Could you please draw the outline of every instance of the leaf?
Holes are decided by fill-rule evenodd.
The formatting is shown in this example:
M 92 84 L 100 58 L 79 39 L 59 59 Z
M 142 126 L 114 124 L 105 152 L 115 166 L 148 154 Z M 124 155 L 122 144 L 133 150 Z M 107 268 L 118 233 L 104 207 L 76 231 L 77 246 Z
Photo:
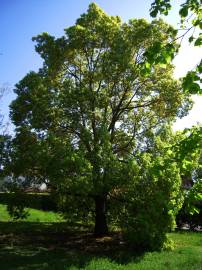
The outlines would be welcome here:
M 187 91 L 192 94 L 198 94 L 196 93 L 200 94 L 202 93 L 201 88 L 198 82 L 197 84 L 197 81 L 200 81 L 200 77 L 198 76 L 196 71 L 192 71 L 188 72 L 186 76 L 183 78 L 183 82 L 182 84 L 183 88 L 185 91 L 185 92 Z
M 174 154 L 173 153 L 173 151 L 171 150 L 169 150 L 167 151 L 168 155 Z
M 191 43 L 194 39 L 194 37 L 192 36 L 190 37 L 189 38 L 189 42 Z
M 193 94 L 202 94 L 202 91 L 200 85 L 197 83 L 192 83 L 191 85 L 191 89 L 190 93 Z
M 202 36 L 201 36 L 197 38 L 194 44 L 194 46 L 201 46 L 202 44 Z
M 196 207 L 195 206 L 191 206 L 189 212 L 192 216 L 193 215 L 196 213 L 199 214 L 200 213 L 200 209 L 199 209 Z
M 202 200 L 202 194 L 198 194 L 200 193 L 196 194 L 196 199 L 201 200 Z
M 179 11 L 180 16 L 184 18 L 188 15 L 188 7 L 187 6 L 183 6 Z
M 197 71 L 200 73 L 202 73 L 202 59 L 200 63 L 197 67 Z
M 159 11 L 155 9 L 150 12 L 150 16 L 154 18 L 155 17 L 157 16 L 158 12 Z

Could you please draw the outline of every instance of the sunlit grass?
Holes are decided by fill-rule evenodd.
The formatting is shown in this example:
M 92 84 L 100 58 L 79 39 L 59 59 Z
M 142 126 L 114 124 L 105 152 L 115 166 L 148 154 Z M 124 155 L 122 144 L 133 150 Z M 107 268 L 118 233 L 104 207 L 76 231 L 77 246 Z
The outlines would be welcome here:
M 64 220 L 60 214 L 54 212 L 48 211 L 43 211 L 35 209 L 25 209 L 28 210 L 29 214 L 27 218 L 23 220 L 27 222 L 60 222 L 64 221 Z M 14 220 L 9 216 L 9 215 L 6 209 L 6 205 L 1 205 L 0 203 L 0 222 L 10 222 Z

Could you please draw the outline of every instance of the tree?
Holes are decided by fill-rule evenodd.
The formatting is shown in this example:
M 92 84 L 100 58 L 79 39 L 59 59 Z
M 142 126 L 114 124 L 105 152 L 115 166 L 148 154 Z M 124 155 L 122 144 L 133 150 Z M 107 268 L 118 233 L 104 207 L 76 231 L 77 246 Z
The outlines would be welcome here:
M 0 110 L 0 180 L 1 182 L 3 178 L 4 179 L 5 176 L 4 171 L 4 167 L 7 162 L 8 164 L 8 153 L 10 136 L 7 134 L 6 129 L 7 125 L 4 122 L 4 115 L 3 115 Z M 8 90 L 8 88 L 6 85 L 2 85 L 4 86 L 0 87 L 0 102 L 1 102 L 5 94 Z
M 13 142 L 12 169 L 15 176 L 23 175 L 34 176 L 41 181 L 46 181 L 52 191 L 86 197 L 93 199 L 95 203 L 95 236 L 107 235 L 108 231 L 106 216 L 106 203 L 111 194 L 115 194 L 131 185 L 132 178 L 127 172 L 139 155 L 144 152 L 152 137 L 167 123 L 171 123 L 177 116 L 181 117 L 185 115 L 190 106 L 189 96 L 183 93 L 180 83 L 172 78 L 173 69 L 172 65 L 167 64 L 163 67 L 155 63 L 148 73 L 148 66 L 145 62 L 146 57 L 144 53 L 158 42 L 166 45 L 168 40 L 172 40 L 174 45 L 175 31 L 161 20 L 155 20 L 149 23 L 143 19 L 134 19 L 126 23 L 122 23 L 119 17 L 108 16 L 96 4 L 90 4 L 88 11 L 79 18 L 74 26 L 65 29 L 65 36 L 57 39 L 45 33 L 33 38 L 36 43 L 36 50 L 41 56 L 44 61 L 43 67 L 37 72 L 29 72 L 16 86 L 15 91 L 17 98 L 11 105 L 11 118 L 16 127 L 16 136 Z
M 4 116 L 1 111 L 0 109 L 0 133 L 4 134 L 6 131 L 6 126 L 4 122 Z M 8 87 L 5 83 L 5 85 L 2 85 L 0 88 L 0 102 L 1 102 L 3 98 L 8 91 Z
M 4 180 L 5 175 L 6 176 L 4 168 L 6 163 L 7 165 L 9 161 L 9 156 L 10 142 L 10 138 L 11 140 L 10 136 L 3 134 L 5 135 L 0 135 L 0 181 Z

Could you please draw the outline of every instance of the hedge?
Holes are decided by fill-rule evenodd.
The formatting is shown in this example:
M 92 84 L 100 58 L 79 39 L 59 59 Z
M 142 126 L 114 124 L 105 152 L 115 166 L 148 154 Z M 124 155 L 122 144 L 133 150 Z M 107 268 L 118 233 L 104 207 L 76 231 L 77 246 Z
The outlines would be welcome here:
M 50 211 L 57 211 L 57 206 L 55 202 L 54 203 L 54 198 L 48 193 L 27 193 L 23 192 L 19 193 L 9 192 L 0 192 L 0 204 L 11 205 L 18 205 L 18 204 L 23 202 L 23 205 L 28 208 L 39 209 L 39 210 Z

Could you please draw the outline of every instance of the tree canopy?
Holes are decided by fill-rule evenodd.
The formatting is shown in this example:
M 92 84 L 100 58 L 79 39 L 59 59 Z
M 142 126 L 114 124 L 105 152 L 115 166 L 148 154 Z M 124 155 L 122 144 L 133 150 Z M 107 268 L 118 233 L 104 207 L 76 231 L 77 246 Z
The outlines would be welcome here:
M 146 52 L 151 47 L 155 50 L 156 46 L 172 41 L 172 46 L 177 47 L 175 41 L 176 33 L 174 29 L 161 20 L 155 20 L 150 23 L 143 19 L 132 19 L 124 24 L 119 17 L 108 15 L 95 4 L 90 4 L 87 12 L 81 15 L 74 26 L 65 29 L 65 35 L 60 38 L 55 38 L 47 33 L 43 33 L 33 38 L 36 43 L 36 50 L 43 59 L 43 67 L 37 72 L 29 72 L 16 86 L 14 90 L 18 97 L 11 103 L 11 118 L 16 127 L 16 136 L 13 141 L 12 157 L 12 171 L 16 177 L 23 175 L 41 183 L 45 181 L 51 190 L 59 194 L 71 194 L 78 196 L 89 197 L 95 201 L 95 235 L 101 236 L 108 232 L 106 202 L 110 197 L 118 197 L 122 194 L 132 198 L 138 198 L 134 203 L 140 205 L 140 201 L 144 202 L 142 195 L 147 189 L 151 191 L 154 209 L 158 206 L 158 195 L 162 201 L 161 207 L 167 217 L 176 206 L 180 182 L 180 171 L 167 150 L 163 150 L 166 145 L 166 133 L 167 128 L 177 116 L 184 117 L 191 106 L 189 95 L 184 93 L 180 82 L 173 79 L 173 66 L 167 62 L 162 65 L 157 62 L 150 66 L 146 60 L 148 56 Z M 171 226 L 167 218 L 166 230 Z M 155 226 L 153 233 L 155 237 L 158 230 Z M 130 218 L 125 226 L 131 227 Z M 129 211 L 132 207 L 128 207 L 124 215 Z M 165 137 L 164 143 L 159 137 Z M 137 220 L 143 217 L 139 214 Z M 157 214 L 156 221 L 160 218 Z

